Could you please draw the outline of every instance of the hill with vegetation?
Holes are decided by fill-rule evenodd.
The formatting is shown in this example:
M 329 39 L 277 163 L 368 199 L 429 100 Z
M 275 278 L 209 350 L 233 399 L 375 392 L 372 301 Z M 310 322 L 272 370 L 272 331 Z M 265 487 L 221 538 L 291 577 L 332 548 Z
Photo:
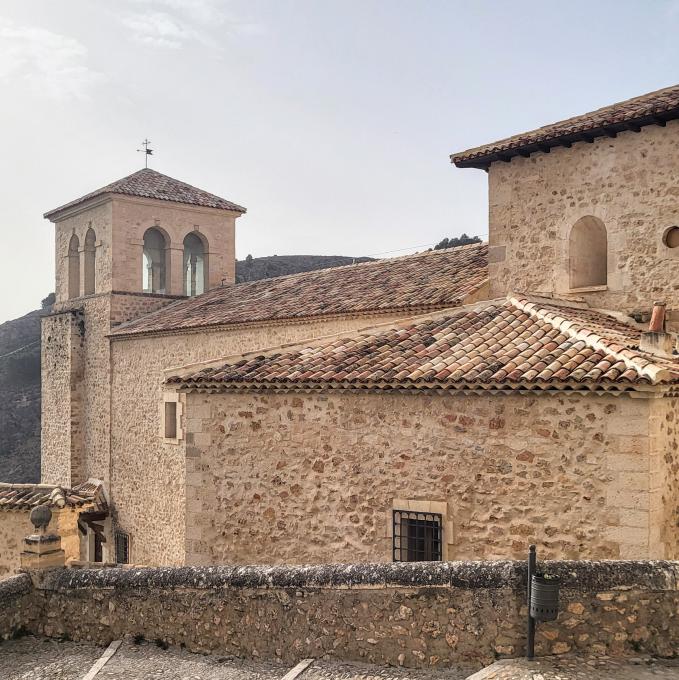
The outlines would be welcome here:
M 368 261 L 374 258 L 362 257 L 302 255 L 276 256 L 278 255 L 254 258 L 250 254 L 244 259 L 236 262 L 236 279 L 237 283 L 269 278 L 302 272 L 317 270 Z
M 40 320 L 44 310 L 36 310 L 24 316 L 0 325 L 0 401 L 3 406 L 0 410 L 0 482 L 39 482 L 40 474 Z

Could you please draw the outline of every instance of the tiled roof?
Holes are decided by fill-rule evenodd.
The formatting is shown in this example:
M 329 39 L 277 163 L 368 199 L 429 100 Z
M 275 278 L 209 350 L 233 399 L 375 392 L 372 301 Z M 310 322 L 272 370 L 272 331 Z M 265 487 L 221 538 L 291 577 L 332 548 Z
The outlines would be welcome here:
M 201 370 L 168 378 L 167 383 L 187 388 L 219 390 L 245 388 L 322 388 L 431 389 L 581 386 L 591 389 L 628 388 L 638 385 L 679 382 L 679 360 L 661 360 L 637 350 L 641 331 L 605 314 L 584 309 L 532 302 L 520 298 L 479 304 L 442 316 L 409 320 L 294 348 L 272 350 L 260 354 L 253 352 L 225 363 L 217 362 Z
M 39 505 L 46 505 L 59 509 L 65 507 L 95 509 L 102 510 L 106 508 L 106 502 L 101 483 L 95 480 L 90 480 L 71 489 L 55 485 L 0 483 L 0 510 L 29 510 Z
M 412 310 L 428 310 L 457 306 L 487 281 L 487 244 L 475 244 L 467 246 L 302 273 L 216 288 L 202 295 L 180 301 L 120 326 L 113 332 L 114 336 L 183 330 L 191 328 L 358 313 L 400 311 L 412 315 Z
M 180 181 L 151 169 L 145 168 L 50 211 L 43 215 L 47 218 L 51 218 L 68 209 L 78 205 L 90 199 L 107 194 L 119 194 L 181 203 L 233 211 L 244 213 L 246 209 L 229 201 Z
M 606 136 L 614 136 L 619 132 L 626 130 L 638 131 L 641 126 L 653 124 L 665 124 L 666 121 L 679 118 L 679 84 L 601 108 L 592 112 L 552 124 L 498 141 L 451 155 L 452 162 L 459 167 L 473 167 L 486 168 L 490 163 L 500 160 L 508 160 L 517 154 L 528 155 L 533 152 L 546 150 L 550 147 L 564 145 L 583 140 L 590 141 L 595 137 Z

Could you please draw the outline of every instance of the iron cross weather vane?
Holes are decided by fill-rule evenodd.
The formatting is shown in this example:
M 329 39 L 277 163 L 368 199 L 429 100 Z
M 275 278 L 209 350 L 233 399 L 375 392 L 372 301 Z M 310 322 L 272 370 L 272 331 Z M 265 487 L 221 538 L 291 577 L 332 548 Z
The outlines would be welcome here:
M 138 152 L 143 152 L 145 155 L 145 168 L 148 168 L 148 157 L 153 154 L 153 150 L 150 148 L 151 140 L 145 139 L 142 143 L 143 149 L 137 149 Z

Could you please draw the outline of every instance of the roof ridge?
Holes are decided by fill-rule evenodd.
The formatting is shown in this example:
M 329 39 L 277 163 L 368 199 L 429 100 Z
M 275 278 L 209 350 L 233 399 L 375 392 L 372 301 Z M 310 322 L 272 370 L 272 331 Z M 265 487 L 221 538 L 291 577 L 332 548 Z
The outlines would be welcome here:
M 574 339 L 583 341 L 595 349 L 603 351 L 621 361 L 629 368 L 633 369 L 650 380 L 654 385 L 670 378 L 671 374 L 669 370 L 650 361 L 645 365 L 636 362 L 629 354 L 635 354 L 641 359 L 645 355 L 625 347 L 623 351 L 616 349 L 617 343 L 606 339 L 594 331 L 586 328 L 582 322 L 570 319 L 550 311 L 542 309 L 535 303 L 526 298 L 520 299 L 509 297 L 510 303 L 528 314 L 545 322 Z M 609 317 L 618 322 L 614 317 Z M 631 325 L 630 330 L 635 330 Z

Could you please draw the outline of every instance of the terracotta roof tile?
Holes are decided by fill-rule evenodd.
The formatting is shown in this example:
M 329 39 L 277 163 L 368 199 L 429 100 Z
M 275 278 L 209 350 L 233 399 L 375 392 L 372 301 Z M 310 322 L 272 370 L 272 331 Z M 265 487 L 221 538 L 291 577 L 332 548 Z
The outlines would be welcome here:
M 679 84 L 652 92 L 581 115 L 498 141 L 451 155 L 452 162 L 459 167 L 487 167 L 490 163 L 500 160 L 507 160 L 520 153 L 526 154 L 542 150 L 546 147 L 557 146 L 589 138 L 611 135 L 627 129 L 638 130 L 641 126 L 658 123 L 662 124 L 668 120 L 679 118 Z
M 358 313 L 441 309 L 462 304 L 468 296 L 478 290 L 487 280 L 487 244 L 476 244 L 461 247 L 308 272 L 220 287 L 193 298 L 180 300 L 145 316 L 122 325 L 112 332 L 113 336 L 174 331 L 205 327 Z
M 679 360 L 663 360 L 640 352 L 638 346 L 640 331 L 606 314 L 578 308 L 530 302 L 524 299 L 511 299 L 504 302 L 494 301 L 434 318 L 416 318 L 299 348 L 272 350 L 264 354 L 250 353 L 226 363 L 214 365 L 189 374 L 170 377 L 167 383 L 187 388 L 223 390 L 227 389 L 276 387 L 309 389 L 314 387 L 427 388 L 443 389 L 461 387 L 506 386 L 536 386 L 560 383 L 595 386 L 655 384 L 679 382 Z
M 66 507 L 104 510 L 107 504 L 101 483 L 94 480 L 90 480 L 73 488 L 68 488 L 55 485 L 0 483 L 0 510 L 31 510 L 34 506 L 45 505 L 58 509 Z
M 246 209 L 234 203 L 148 168 L 144 168 L 126 177 L 109 184 L 44 214 L 45 218 L 53 218 L 63 211 L 76 206 L 88 200 L 107 194 L 119 194 L 181 203 L 245 213 Z

